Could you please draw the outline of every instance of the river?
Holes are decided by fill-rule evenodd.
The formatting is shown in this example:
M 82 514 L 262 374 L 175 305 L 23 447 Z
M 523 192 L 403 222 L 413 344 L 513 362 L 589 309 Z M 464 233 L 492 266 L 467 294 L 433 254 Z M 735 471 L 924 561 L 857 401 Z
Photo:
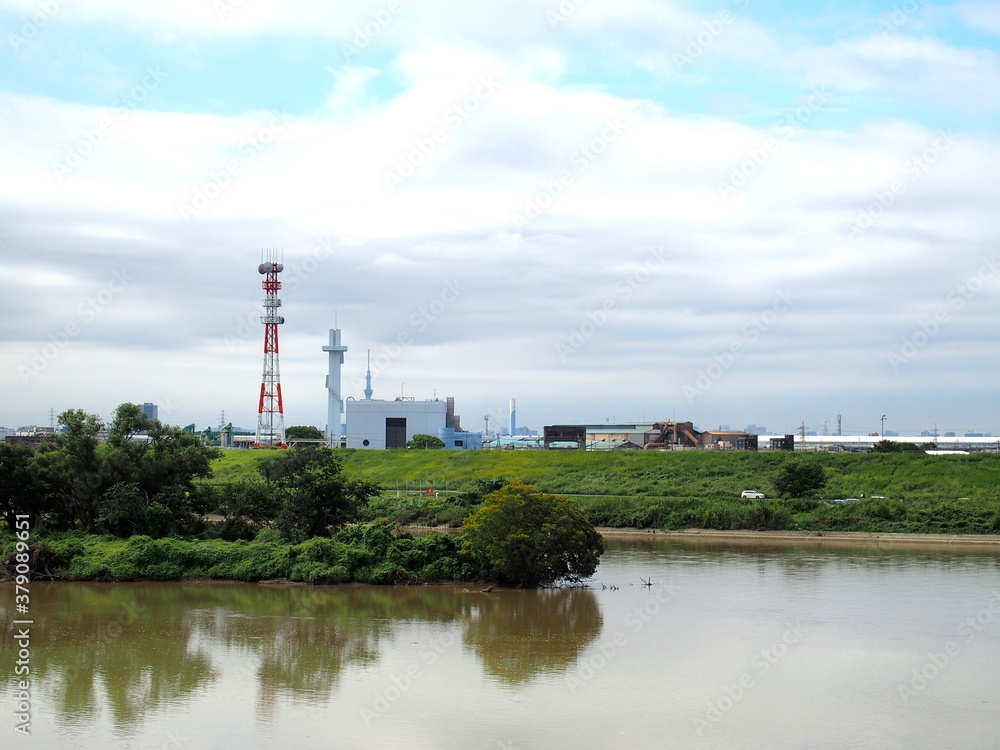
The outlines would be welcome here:
M 9 632 L 0 645 L 0 747 L 189 750 L 233 748 L 621 749 L 670 748 L 810 748 L 998 748 L 1000 742 L 1000 550 L 767 544 L 612 539 L 594 580 L 587 587 L 526 591 L 460 586 L 391 587 L 206 584 L 31 584 L 29 737 L 15 730 L 19 696 L 13 586 L 0 586 L 0 611 Z

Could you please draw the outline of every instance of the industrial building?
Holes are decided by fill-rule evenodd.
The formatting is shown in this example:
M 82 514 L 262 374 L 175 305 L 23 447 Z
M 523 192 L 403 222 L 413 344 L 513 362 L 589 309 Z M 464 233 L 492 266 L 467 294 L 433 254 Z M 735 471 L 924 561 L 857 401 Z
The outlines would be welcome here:
M 400 397 L 390 401 L 366 398 L 362 400 L 348 399 L 346 403 L 347 448 L 369 448 L 373 449 L 402 448 L 417 434 L 431 435 L 442 440 L 448 449 L 482 449 L 482 434 L 462 431 L 459 417 L 454 414 L 454 398 L 415 401 L 413 398 Z
M 362 449 L 405 448 L 407 443 L 420 433 L 442 439 L 446 449 L 482 449 L 482 433 L 465 432 L 461 426 L 459 417 L 454 413 L 454 398 L 422 400 L 402 396 L 391 400 L 372 399 L 370 360 L 368 365 L 363 399 L 343 398 L 341 391 L 341 372 L 347 347 L 343 345 L 340 329 L 330 329 L 329 343 L 321 349 L 328 354 L 328 373 L 325 381 L 328 395 L 327 440 L 332 445 L 340 445 L 339 436 L 343 430 L 346 447 Z
M 758 436 L 747 432 L 720 430 L 699 431 L 695 429 L 692 422 L 680 422 L 667 421 L 631 424 L 567 425 L 545 426 L 543 444 L 545 448 L 574 447 L 585 449 L 659 449 L 758 450 Z

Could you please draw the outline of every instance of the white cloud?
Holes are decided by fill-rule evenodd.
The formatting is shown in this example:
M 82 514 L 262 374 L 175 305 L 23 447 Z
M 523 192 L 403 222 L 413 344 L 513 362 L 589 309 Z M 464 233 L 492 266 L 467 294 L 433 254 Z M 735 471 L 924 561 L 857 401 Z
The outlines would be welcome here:
M 377 390 L 386 394 L 406 382 L 408 394 L 457 396 L 460 413 L 481 415 L 515 394 L 524 424 L 605 418 L 692 418 L 703 423 L 764 423 L 784 431 L 819 411 L 894 399 L 918 421 L 947 361 L 970 361 L 982 376 L 968 403 L 985 393 L 994 366 L 987 322 L 997 306 L 1000 281 L 985 284 L 911 366 L 892 371 L 885 356 L 952 290 L 976 272 L 1000 235 L 995 174 L 1000 170 L 1000 141 L 993 135 L 958 130 L 947 148 L 935 148 L 937 129 L 910 120 L 905 109 L 858 126 L 828 126 L 824 116 L 858 101 L 845 97 L 896 91 L 901 101 L 939 94 L 963 109 L 992 106 L 975 89 L 996 74 L 996 53 L 958 49 L 930 38 L 842 40 L 825 46 L 806 45 L 758 63 L 761 78 L 782 74 L 829 81 L 830 100 L 785 128 L 805 98 L 751 126 L 728 115 L 684 114 L 640 86 L 629 94 L 580 82 L 578 49 L 594 42 L 598 30 L 649 28 L 649 44 L 666 23 L 683 21 L 676 34 L 682 42 L 705 17 L 666 4 L 587 4 L 557 28 L 558 44 L 541 41 L 554 33 L 542 12 L 529 23 L 524 51 L 515 51 L 518 16 L 487 4 L 478 17 L 442 25 L 441 43 L 413 42 L 423 33 L 405 26 L 410 42 L 387 66 L 369 58 L 330 68 L 328 96 L 316 112 L 282 118 L 264 108 L 236 116 L 86 106 L 30 93 L 7 93 L 0 100 L 2 130 L 9 145 L 0 156 L 0 257 L 22 282 L 9 292 L 11 313 L 0 329 L 6 356 L 0 378 L 18 406 L 10 422 L 45 421 L 35 415 L 51 406 L 108 412 L 121 400 L 171 399 L 175 421 L 213 421 L 223 407 L 241 424 L 252 426 L 260 354 L 259 275 L 255 271 L 260 248 L 279 247 L 286 253 L 285 327 L 281 332 L 288 423 L 320 423 L 325 417 L 320 346 L 337 318 L 350 348 L 346 381 L 363 373 L 363 351 L 388 353 L 404 333 L 408 341 L 378 373 Z M 99 3 L 72 12 L 100 16 L 131 13 L 137 24 L 159 20 L 178 33 L 221 33 L 204 8 L 182 22 L 158 5 Z M 264 34 L 267 22 L 338 34 L 329 10 L 304 3 L 297 22 L 248 1 L 223 20 Z M 727 27 L 715 53 L 750 63 L 752 37 L 774 51 L 776 35 L 742 16 Z M 680 390 L 733 343 L 745 344 L 745 353 L 693 403 Z M 86 303 L 123 267 L 135 279 L 91 316 Z M 404 34 L 403 20 L 438 18 L 444 6 L 405 7 L 383 33 Z M 449 282 L 461 286 L 459 299 L 431 317 L 424 313 Z M 495 42 L 457 41 L 462 29 L 495 25 Z M 57 348 L 26 382 L 19 371 L 47 346 Z M 868 211 L 871 219 L 852 243 L 844 231 Z M 782 292 L 795 302 L 764 326 Z M 71 322 L 80 327 L 62 349 L 54 342 Z M 79 164 L 61 175 L 52 165 L 76 154 Z M 971 405 L 965 413 L 992 421 L 997 415 Z M 711 79 L 718 71 L 705 58 L 697 73 Z M 652 247 L 666 258 L 644 273 Z M 576 336 L 582 340 L 567 356 L 559 345 Z M 81 373 L 108 373 L 81 388 Z M 641 40 L 623 61 L 646 54 Z M 522 226 L 511 217 L 537 209 Z
M 1000 57 L 992 50 L 958 48 L 930 38 L 914 38 L 899 33 L 890 35 L 874 35 L 860 39 L 841 40 L 824 47 L 808 47 L 788 51 L 777 59 L 780 66 L 796 72 L 800 81 L 807 86 L 820 80 L 836 91 L 851 92 L 881 93 L 896 100 L 933 101 L 946 101 L 963 109 L 977 111 L 995 109 L 1000 102 L 995 83 L 1000 77 Z

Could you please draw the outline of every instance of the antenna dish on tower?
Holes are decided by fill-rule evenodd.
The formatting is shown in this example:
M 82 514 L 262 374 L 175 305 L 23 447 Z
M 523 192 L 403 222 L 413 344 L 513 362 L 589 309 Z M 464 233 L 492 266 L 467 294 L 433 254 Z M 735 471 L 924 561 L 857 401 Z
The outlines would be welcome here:
M 265 314 L 261 316 L 261 322 L 264 326 L 264 353 L 263 372 L 258 405 L 258 422 L 256 434 L 256 443 L 258 447 L 284 446 L 285 440 L 283 417 L 283 405 L 279 371 L 278 352 L 278 326 L 285 322 L 283 317 L 276 314 L 277 310 L 281 303 L 278 293 L 282 286 L 276 275 L 284 269 L 282 264 L 269 260 L 259 264 L 258 271 L 266 277 L 261 283 L 266 295 L 263 304 Z M 273 259 L 273 254 L 269 250 L 268 257 Z

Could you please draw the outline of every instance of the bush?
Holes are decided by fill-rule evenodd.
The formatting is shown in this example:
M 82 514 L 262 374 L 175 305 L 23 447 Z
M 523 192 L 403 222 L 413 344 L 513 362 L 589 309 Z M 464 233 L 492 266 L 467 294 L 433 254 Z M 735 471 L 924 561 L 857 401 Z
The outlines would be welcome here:
M 774 481 L 774 488 L 779 494 L 795 498 L 800 498 L 816 494 L 826 485 L 826 479 L 823 467 L 816 463 L 795 462 L 786 465 Z
M 411 440 L 406 443 L 406 447 L 410 449 L 441 449 L 446 447 L 444 442 L 440 438 L 426 434 L 415 434 Z
M 604 550 L 602 538 L 574 501 L 564 497 L 545 494 L 519 481 L 514 481 L 484 498 L 483 505 L 463 522 L 464 539 L 461 550 L 477 565 L 484 576 L 501 582 L 534 587 L 560 580 L 578 581 L 593 574 Z

